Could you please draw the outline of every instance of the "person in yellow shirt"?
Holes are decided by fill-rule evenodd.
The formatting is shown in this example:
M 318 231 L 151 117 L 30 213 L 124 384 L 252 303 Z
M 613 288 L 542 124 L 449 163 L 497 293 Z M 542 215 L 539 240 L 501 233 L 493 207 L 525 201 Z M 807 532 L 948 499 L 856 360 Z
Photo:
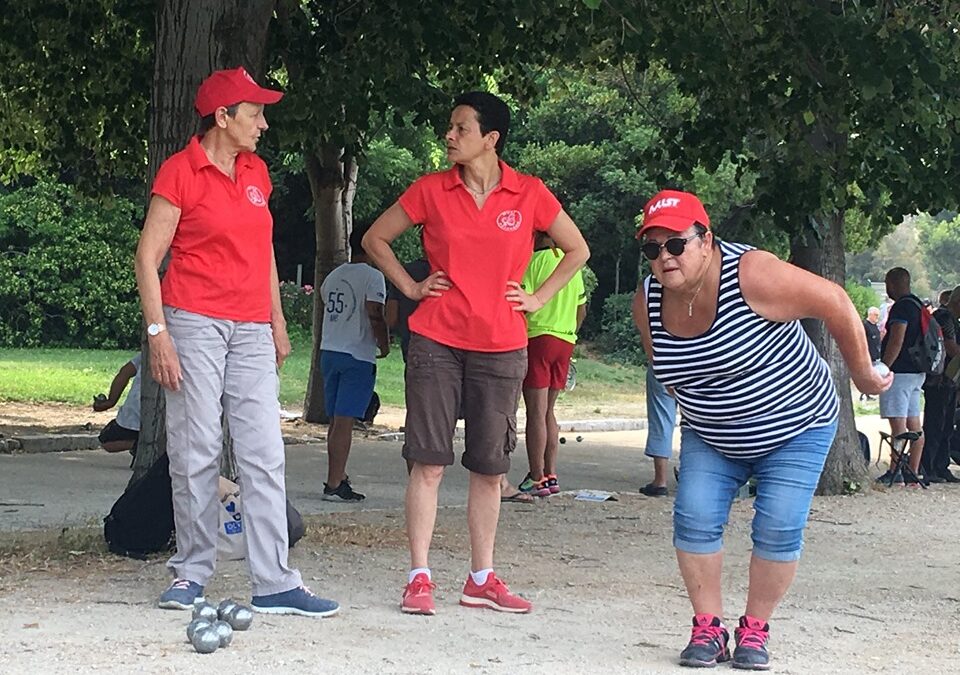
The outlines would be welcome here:
M 554 411 L 556 400 L 565 386 L 578 331 L 586 312 L 586 297 L 582 273 L 579 269 L 572 279 L 540 309 L 527 316 L 528 348 L 528 370 L 522 388 L 526 411 L 526 444 L 529 466 L 529 471 L 519 487 L 521 493 L 537 496 L 547 496 L 560 491 L 557 475 L 557 461 L 559 441 L 559 429 Z M 524 276 L 523 285 L 527 293 L 533 293 L 551 274 L 564 257 L 546 233 L 536 232 L 535 251 Z

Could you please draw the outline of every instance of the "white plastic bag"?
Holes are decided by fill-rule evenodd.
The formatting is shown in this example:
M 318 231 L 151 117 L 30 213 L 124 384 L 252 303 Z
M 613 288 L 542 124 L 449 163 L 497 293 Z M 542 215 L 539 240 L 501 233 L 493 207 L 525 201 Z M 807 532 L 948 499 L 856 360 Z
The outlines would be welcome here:
M 241 503 L 239 494 L 228 494 L 221 500 L 220 517 L 220 526 L 218 532 L 217 548 L 219 560 L 243 560 L 246 556 L 245 530 L 244 532 Z

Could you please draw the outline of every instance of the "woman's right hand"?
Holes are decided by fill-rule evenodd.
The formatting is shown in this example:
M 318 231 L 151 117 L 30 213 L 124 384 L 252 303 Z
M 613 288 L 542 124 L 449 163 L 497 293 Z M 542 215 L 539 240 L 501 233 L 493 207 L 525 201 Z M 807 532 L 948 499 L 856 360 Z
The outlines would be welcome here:
M 447 276 L 442 270 L 438 270 L 419 283 L 416 283 L 413 287 L 412 293 L 407 296 L 411 299 L 418 302 L 428 297 L 440 297 L 444 291 L 452 289 L 452 284 Z
M 166 330 L 154 337 L 149 337 L 150 361 L 151 373 L 155 381 L 159 383 L 163 388 L 172 391 L 178 391 L 182 377 L 178 356 L 171 337 Z

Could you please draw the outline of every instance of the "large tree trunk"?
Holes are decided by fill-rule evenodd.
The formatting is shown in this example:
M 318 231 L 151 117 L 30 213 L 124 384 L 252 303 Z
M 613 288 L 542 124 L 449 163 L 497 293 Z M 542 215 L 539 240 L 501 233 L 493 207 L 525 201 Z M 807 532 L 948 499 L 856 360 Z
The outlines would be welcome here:
M 304 405 L 303 419 L 309 422 L 328 423 L 324 407 L 323 383 L 319 360 L 325 300 L 319 290 L 326 276 L 335 268 L 348 260 L 348 241 L 352 226 L 352 205 L 355 192 L 358 168 L 355 159 L 341 148 L 330 144 L 324 144 L 315 152 L 306 152 L 305 165 L 312 192 L 315 215 L 316 242 L 315 277 L 314 282 L 313 343 L 311 365 Z
M 836 343 L 825 328 L 822 322 L 809 320 L 803 322 L 805 330 L 818 350 L 830 367 L 840 400 L 838 433 L 827 459 L 818 489 L 818 494 L 841 494 L 847 489 L 847 483 L 856 483 L 862 485 L 867 478 L 867 469 L 861 453 L 855 424 L 849 372 Z M 843 213 L 831 213 L 819 219 L 811 217 L 811 228 L 806 228 L 803 235 L 791 242 L 792 261 L 799 266 L 843 286 L 845 274 L 844 233 L 843 229 L 844 217 Z
M 164 0 L 158 6 L 156 18 L 156 58 L 151 100 L 148 152 L 148 190 L 161 163 L 172 154 L 180 150 L 198 129 L 199 119 L 193 107 L 196 90 L 202 80 L 214 70 L 242 65 L 256 78 L 261 78 L 265 70 L 265 50 L 268 30 L 276 0 L 208 0 L 202 3 L 185 0 Z M 142 345 L 144 366 L 141 371 L 141 429 L 131 483 L 140 478 L 166 449 L 165 406 L 162 390 L 150 375 L 148 343 L 144 334 Z

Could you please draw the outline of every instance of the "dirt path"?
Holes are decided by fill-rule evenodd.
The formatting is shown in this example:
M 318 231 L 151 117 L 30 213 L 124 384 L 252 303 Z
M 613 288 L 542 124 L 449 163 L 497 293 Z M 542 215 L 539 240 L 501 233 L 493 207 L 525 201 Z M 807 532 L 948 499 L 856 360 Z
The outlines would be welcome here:
M 110 558 L 99 562 L 80 555 L 73 563 L 47 565 L 45 569 L 0 568 L 0 671 L 12 673 L 53 672 L 188 672 L 381 673 L 514 673 L 520 670 L 556 673 L 679 673 L 675 660 L 688 635 L 689 610 L 670 546 L 670 500 L 650 500 L 631 494 L 605 504 L 582 503 L 565 494 L 533 506 L 504 508 L 498 552 L 500 574 L 535 602 L 535 613 L 525 617 L 461 608 L 455 603 L 467 568 L 465 518 L 462 508 L 441 510 L 433 560 L 439 610 L 436 617 L 405 617 L 397 608 L 407 566 L 401 513 L 395 511 L 334 514 L 312 518 L 308 538 L 294 549 L 293 558 L 314 590 L 342 601 L 341 616 L 322 621 L 293 617 L 257 617 L 251 631 L 237 635 L 233 645 L 208 657 L 195 654 L 184 641 L 185 613 L 157 610 L 152 603 L 167 579 L 161 559 L 146 563 Z M 951 632 L 960 619 L 955 515 L 960 507 L 960 489 L 938 486 L 929 490 L 870 491 L 866 496 L 816 499 L 799 578 L 773 621 L 772 653 L 778 673 L 885 673 L 956 672 L 960 649 Z M 750 502 L 736 503 L 727 536 L 728 562 L 725 583 L 729 622 L 742 611 L 749 551 Z M 207 593 L 210 599 L 249 598 L 243 563 L 223 564 Z

